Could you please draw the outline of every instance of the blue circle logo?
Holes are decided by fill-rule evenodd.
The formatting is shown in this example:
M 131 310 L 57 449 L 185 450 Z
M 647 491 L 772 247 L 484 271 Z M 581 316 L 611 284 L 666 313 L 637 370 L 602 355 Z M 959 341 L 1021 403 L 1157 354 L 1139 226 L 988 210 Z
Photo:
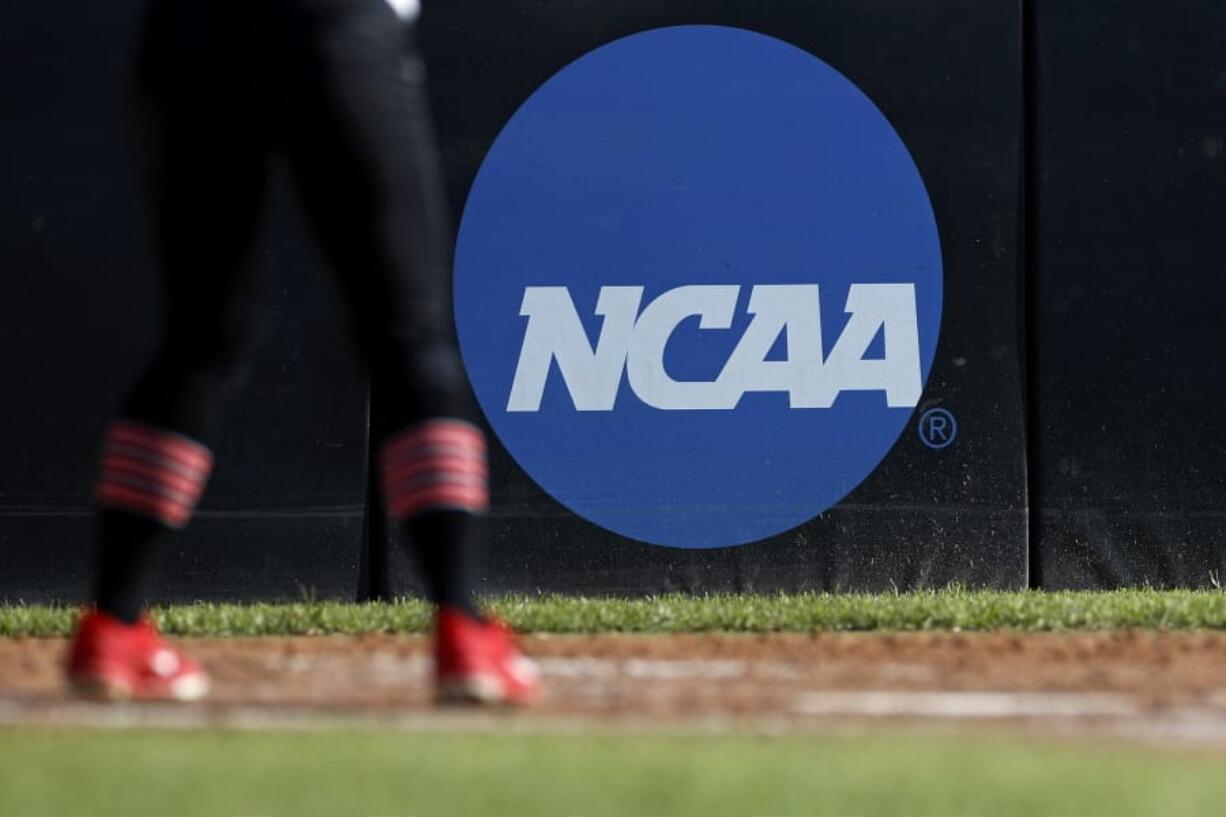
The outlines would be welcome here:
M 817 58 L 775 38 L 730 27 L 683 26 L 643 32 L 603 46 L 559 71 L 527 100 L 498 135 L 475 180 L 463 214 L 455 262 L 455 308 L 462 354 L 484 413 L 509 453 L 550 494 L 576 514 L 624 536 L 659 545 L 690 548 L 729 546 L 763 539 L 802 524 L 839 502 L 877 467 L 908 424 L 921 395 L 935 352 L 941 316 L 942 268 L 937 226 L 923 181 L 903 142 L 880 111 L 853 83 Z

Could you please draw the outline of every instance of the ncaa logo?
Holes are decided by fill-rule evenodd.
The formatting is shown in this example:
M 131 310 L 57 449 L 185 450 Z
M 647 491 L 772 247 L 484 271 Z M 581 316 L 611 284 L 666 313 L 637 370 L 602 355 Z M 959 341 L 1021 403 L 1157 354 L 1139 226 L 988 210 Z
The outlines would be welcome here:
M 877 467 L 910 421 L 932 364 L 941 319 L 942 271 L 938 231 L 923 181 L 903 142 L 876 106 L 849 80 L 812 55 L 771 37 L 729 27 L 685 26 L 643 32 L 598 48 L 557 73 L 524 103 L 497 137 L 475 180 L 462 218 L 455 261 L 455 309 L 461 349 L 481 407 L 510 455 L 553 497 L 584 518 L 625 536 L 659 545 L 693 548 L 739 545 L 782 533 L 819 515 L 844 498 Z

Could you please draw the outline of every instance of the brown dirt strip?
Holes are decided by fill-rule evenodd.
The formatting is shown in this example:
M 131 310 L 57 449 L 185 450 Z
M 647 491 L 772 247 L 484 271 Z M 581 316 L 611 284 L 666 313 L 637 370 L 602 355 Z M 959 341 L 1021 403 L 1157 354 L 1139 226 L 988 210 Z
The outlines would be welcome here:
M 1165 736 L 1226 745 L 1226 634 L 1122 632 L 1106 634 L 820 634 L 816 635 L 536 636 L 522 639 L 523 647 L 542 664 L 547 684 L 539 701 L 516 722 L 684 726 L 715 722 L 786 729 L 827 728 L 850 723 L 983 722 L 1040 725 L 1045 731 L 1102 732 L 1140 737 Z M 172 725 L 238 724 L 263 717 L 271 724 L 338 718 L 353 722 L 427 724 L 440 717 L 430 704 L 429 641 L 418 636 L 373 636 L 230 639 L 184 639 L 179 642 L 213 672 L 214 692 L 207 704 L 194 707 L 126 708 L 136 722 Z M 0 723 L 95 723 L 102 708 L 70 702 L 59 674 L 65 642 L 51 639 L 0 639 Z

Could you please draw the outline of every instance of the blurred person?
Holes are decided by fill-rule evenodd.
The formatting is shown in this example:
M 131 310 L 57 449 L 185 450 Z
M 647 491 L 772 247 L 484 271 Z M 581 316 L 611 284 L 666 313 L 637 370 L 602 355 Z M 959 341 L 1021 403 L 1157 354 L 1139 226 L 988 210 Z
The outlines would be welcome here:
M 459 356 L 448 294 L 450 237 L 441 172 L 425 91 L 423 66 L 413 42 L 417 0 L 283 0 L 152 0 L 145 12 L 136 53 L 135 97 L 140 153 L 163 292 L 164 322 L 158 351 L 105 432 L 97 489 L 97 567 L 93 607 L 81 614 L 66 670 L 73 689 L 90 698 L 198 699 L 208 691 L 207 672 L 162 639 L 145 613 L 169 540 L 189 523 L 211 471 L 220 404 L 248 358 L 253 260 L 271 158 L 285 157 L 307 220 L 333 271 L 362 357 L 394 431 L 379 439 L 381 486 L 389 513 L 408 538 L 437 609 L 435 647 L 437 692 L 443 700 L 522 702 L 536 688 L 536 668 L 516 650 L 505 626 L 480 614 L 473 597 L 487 491 L 485 444 Z

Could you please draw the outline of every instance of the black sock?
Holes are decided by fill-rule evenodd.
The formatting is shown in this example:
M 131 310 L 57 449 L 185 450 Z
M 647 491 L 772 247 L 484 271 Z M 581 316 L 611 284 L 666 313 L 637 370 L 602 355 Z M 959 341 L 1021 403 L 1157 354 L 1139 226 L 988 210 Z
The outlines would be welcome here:
M 406 521 L 409 544 L 414 552 L 431 600 L 437 604 L 455 607 L 472 616 L 479 617 L 480 613 L 474 597 L 479 566 L 479 548 L 482 518 L 466 511 L 448 511 L 438 510 L 418 514 Z
M 99 512 L 95 599 L 98 609 L 130 624 L 135 623 L 147 605 L 159 572 L 165 547 L 164 539 L 170 531 L 163 525 L 150 519 L 106 508 Z

